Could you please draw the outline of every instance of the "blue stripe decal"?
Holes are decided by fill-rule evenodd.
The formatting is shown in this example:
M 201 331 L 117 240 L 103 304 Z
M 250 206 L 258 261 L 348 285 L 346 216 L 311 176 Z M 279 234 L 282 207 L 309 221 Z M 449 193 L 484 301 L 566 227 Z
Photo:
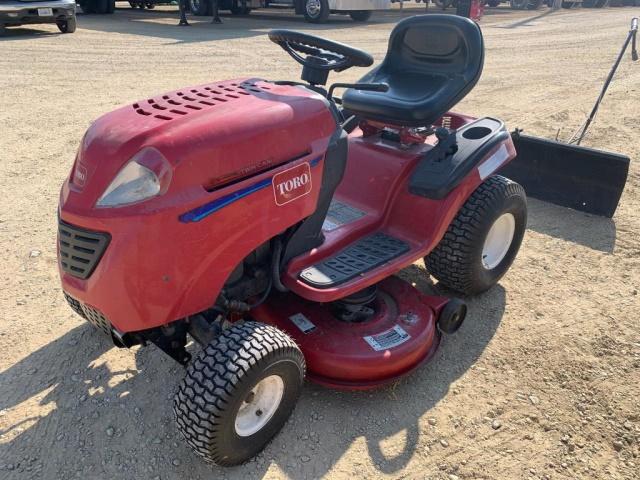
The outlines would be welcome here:
M 218 211 L 234 202 L 265 188 L 272 184 L 272 177 L 261 181 L 230 194 L 205 204 L 190 211 L 180 216 L 179 219 L 182 223 L 197 222 Z M 323 156 L 319 156 L 310 161 L 310 166 L 315 167 L 321 160 Z
M 264 188 L 270 186 L 272 182 L 272 178 L 267 178 L 257 183 L 244 188 L 228 195 L 212 201 L 182 215 L 179 218 L 181 222 L 197 222 L 229 205 L 234 202 Z

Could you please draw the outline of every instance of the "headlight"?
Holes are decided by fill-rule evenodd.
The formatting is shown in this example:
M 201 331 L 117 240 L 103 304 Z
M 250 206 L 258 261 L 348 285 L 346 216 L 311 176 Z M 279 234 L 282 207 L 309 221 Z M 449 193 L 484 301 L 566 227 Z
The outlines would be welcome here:
M 119 172 L 96 203 L 97 207 L 115 207 L 139 202 L 155 196 L 166 190 L 171 174 L 171 170 L 168 162 L 160 152 L 153 148 L 145 148 L 136 154 Z

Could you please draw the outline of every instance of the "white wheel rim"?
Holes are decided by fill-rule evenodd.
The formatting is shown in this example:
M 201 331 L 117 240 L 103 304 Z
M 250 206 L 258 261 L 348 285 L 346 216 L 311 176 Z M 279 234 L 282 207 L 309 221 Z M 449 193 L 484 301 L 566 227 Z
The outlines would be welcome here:
M 510 213 L 505 213 L 496 219 L 491 228 L 485 240 L 482 252 L 482 262 L 485 269 L 490 270 L 499 265 L 506 255 L 511 245 L 515 231 L 515 217 Z
M 261 380 L 251 391 L 242 403 L 237 414 L 235 422 L 235 429 L 237 434 L 242 437 L 247 437 L 253 435 L 264 427 L 276 412 L 281 402 L 284 391 L 284 383 L 281 377 L 277 375 L 271 375 Z
M 319 13 L 321 9 L 321 4 L 320 0 L 308 0 L 306 3 L 306 8 L 307 14 L 311 17 L 316 17 Z

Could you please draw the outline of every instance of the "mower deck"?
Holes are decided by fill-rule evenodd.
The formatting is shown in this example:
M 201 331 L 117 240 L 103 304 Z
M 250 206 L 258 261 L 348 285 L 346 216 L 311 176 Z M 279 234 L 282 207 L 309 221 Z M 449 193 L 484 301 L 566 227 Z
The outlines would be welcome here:
M 378 293 L 374 304 L 375 314 L 363 322 L 348 322 L 337 318 L 333 304 L 319 304 L 307 301 L 294 294 L 275 295 L 266 303 L 251 312 L 256 320 L 273 325 L 287 332 L 296 342 L 304 354 L 307 364 L 307 377 L 317 383 L 335 388 L 354 389 L 365 389 L 377 387 L 391 382 L 409 373 L 431 357 L 437 349 L 440 337 L 436 324 L 439 314 L 450 299 L 425 295 L 406 282 L 396 277 L 389 277 L 378 284 Z

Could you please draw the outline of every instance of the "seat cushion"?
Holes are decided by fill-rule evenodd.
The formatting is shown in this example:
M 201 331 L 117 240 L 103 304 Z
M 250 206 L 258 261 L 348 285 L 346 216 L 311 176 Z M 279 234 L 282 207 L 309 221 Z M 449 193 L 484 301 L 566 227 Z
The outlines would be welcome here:
M 361 91 L 350 89 L 343 95 L 343 105 L 345 109 L 365 118 L 399 125 L 416 126 L 426 126 L 431 124 L 455 105 L 475 86 L 481 74 L 484 56 L 483 40 L 479 27 L 472 20 L 452 15 L 419 15 L 399 22 L 390 36 L 388 51 L 382 63 L 361 79 L 361 83 L 386 83 L 390 86 L 387 92 Z

